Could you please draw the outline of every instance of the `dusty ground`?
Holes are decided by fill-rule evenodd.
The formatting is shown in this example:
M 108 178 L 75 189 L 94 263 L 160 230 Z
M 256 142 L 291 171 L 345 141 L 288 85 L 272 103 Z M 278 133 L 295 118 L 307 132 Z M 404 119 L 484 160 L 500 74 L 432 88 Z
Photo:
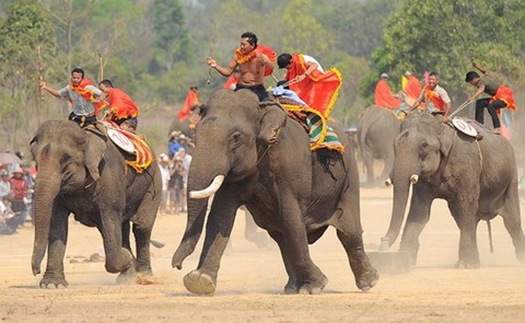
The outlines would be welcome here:
M 329 283 L 321 295 L 286 296 L 281 293 L 286 280 L 284 269 L 276 246 L 271 242 L 269 246 L 262 249 L 243 238 L 243 215 L 238 218 L 230 247 L 223 258 L 219 276 L 217 293 L 210 297 L 193 296 L 186 291 L 182 283 L 182 276 L 196 267 L 198 252 L 185 261 L 182 272 L 171 268 L 171 257 L 180 239 L 185 223 L 185 216 L 159 215 L 153 237 L 167 244 L 163 249 L 154 249 L 152 259 L 156 280 L 156 284 L 119 286 L 115 281 L 116 276 L 105 272 L 102 262 L 81 262 L 101 248 L 101 238 L 96 230 L 82 226 L 72 220 L 67 251 L 66 276 L 70 284 L 69 288 L 42 290 L 37 287 L 41 276 L 32 277 L 30 266 L 33 232 L 32 228 L 24 228 L 14 236 L 0 236 L 0 317 L 2 321 L 61 322 L 301 322 L 356 322 L 360 321 L 381 322 L 525 322 L 525 267 L 515 259 L 511 241 L 500 219 L 493 221 L 494 253 L 490 254 L 486 224 L 480 224 L 478 236 L 482 268 L 475 270 L 453 269 L 456 258 L 459 233 L 443 202 L 435 201 L 430 222 L 422 234 L 418 264 L 410 273 L 394 275 L 383 274 L 377 286 L 367 293 L 357 290 L 343 250 L 332 229 L 310 249 L 313 259 L 329 278 Z M 361 202 L 364 237 L 367 250 L 376 251 L 379 246 L 380 238 L 386 231 L 390 215 L 391 189 L 363 189 Z

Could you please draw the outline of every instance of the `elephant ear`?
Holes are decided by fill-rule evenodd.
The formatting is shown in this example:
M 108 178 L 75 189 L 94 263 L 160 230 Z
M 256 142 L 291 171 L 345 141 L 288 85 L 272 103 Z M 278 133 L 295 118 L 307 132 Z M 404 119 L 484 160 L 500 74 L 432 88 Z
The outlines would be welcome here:
M 439 132 L 440 150 L 443 156 L 448 156 L 452 147 L 454 139 L 455 134 L 456 135 L 454 130 L 450 131 L 447 131 L 446 127 L 448 126 L 442 124 Z
M 259 108 L 261 112 L 260 130 L 257 138 L 260 143 L 265 146 L 275 143 L 280 129 L 286 126 L 287 115 L 283 108 L 276 102 L 263 102 L 259 104 Z
M 86 168 L 94 181 L 98 180 L 100 176 L 98 168 L 99 165 L 104 156 L 107 146 L 105 141 L 99 136 L 89 131 L 85 131 L 86 140 L 85 143 L 85 151 L 84 155 Z

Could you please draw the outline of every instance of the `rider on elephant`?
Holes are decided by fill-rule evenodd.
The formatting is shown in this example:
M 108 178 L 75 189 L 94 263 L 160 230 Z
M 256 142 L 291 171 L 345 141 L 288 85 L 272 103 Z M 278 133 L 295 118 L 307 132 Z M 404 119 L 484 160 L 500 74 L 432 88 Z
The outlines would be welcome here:
M 104 92 L 108 99 L 108 109 L 106 117 L 118 125 L 122 129 L 134 133 L 136 131 L 138 124 L 137 118 L 139 113 L 139 109 L 135 103 L 125 92 L 118 88 L 115 88 L 110 80 L 106 79 L 99 83 L 99 88 Z
M 401 96 L 397 94 L 393 94 L 388 83 L 388 73 L 382 73 L 380 79 L 376 85 L 374 93 L 374 105 L 378 107 L 387 108 L 393 110 L 395 115 L 399 119 L 404 119 L 409 110 L 409 106 L 405 103 L 400 101 Z
M 490 115 L 493 123 L 493 132 L 497 134 L 501 134 L 501 123 L 499 119 L 499 114 L 501 113 L 501 109 L 506 108 L 513 110 L 517 109 L 513 95 L 513 90 L 494 80 L 483 77 L 482 79 L 476 71 L 469 71 L 466 75 L 465 81 L 473 86 L 478 88 L 476 92 L 470 97 L 468 101 L 471 101 L 483 93 L 490 95 L 490 98 L 484 98 L 476 100 L 475 120 L 483 125 L 484 121 L 484 108 L 486 108 Z M 486 71 L 474 64 L 474 66 L 485 75 Z
M 420 95 L 422 91 L 422 87 L 420 82 L 411 72 L 407 70 L 404 74 L 402 78 L 402 90 L 403 92 L 406 96 L 405 101 L 409 100 L 413 101 L 417 99 Z M 413 104 L 413 102 L 406 102 L 409 104 Z
M 415 103 L 411 106 L 411 110 L 415 109 L 423 102 L 425 102 L 426 108 L 428 111 L 435 115 L 443 115 L 442 122 L 447 122 L 448 121 L 447 117 L 451 107 L 451 101 L 446 90 L 439 85 L 439 74 L 436 72 L 431 72 L 429 75 L 429 84 L 424 87 L 423 91 Z
M 284 79 L 289 83 L 290 89 L 294 91 L 308 106 L 319 111 L 323 116 L 328 117 L 337 98 L 342 83 L 341 74 L 337 69 L 333 68 L 325 72 L 317 60 L 310 56 L 302 54 L 297 54 L 281 53 L 277 59 L 277 64 L 280 69 L 285 68 L 287 71 Z
M 242 89 L 248 89 L 257 95 L 260 101 L 266 101 L 269 97 L 264 84 L 264 77 L 273 74 L 274 63 L 276 54 L 271 48 L 258 44 L 258 38 L 253 32 L 246 32 L 241 35 L 240 46 L 235 52 L 227 67 L 219 66 L 213 57 L 207 57 L 207 64 L 212 68 L 225 77 L 231 76 L 235 69 L 238 68 L 240 75 L 239 81 L 236 86 L 235 91 Z
M 200 102 L 198 94 L 198 87 L 196 86 L 191 86 L 189 91 L 188 92 L 186 97 L 184 106 L 177 116 L 181 121 L 185 120 L 190 114 L 194 106 L 199 106 Z
M 82 127 L 96 123 L 96 117 L 100 109 L 103 107 L 104 103 L 105 94 L 94 85 L 92 81 L 84 77 L 85 75 L 84 70 L 80 68 L 74 68 L 71 72 L 71 77 L 70 84 L 59 90 L 54 89 L 46 85 L 46 83 L 42 80 L 39 81 L 39 85 L 41 89 L 46 91 L 54 96 L 58 98 L 67 98 L 73 106 L 73 110 L 67 119 L 74 121 Z

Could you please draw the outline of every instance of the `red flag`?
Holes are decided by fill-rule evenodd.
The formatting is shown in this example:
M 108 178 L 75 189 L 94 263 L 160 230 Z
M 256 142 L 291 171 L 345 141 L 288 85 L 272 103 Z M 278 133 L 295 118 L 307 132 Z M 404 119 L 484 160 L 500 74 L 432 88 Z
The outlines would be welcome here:
M 420 95 L 422 91 L 422 87 L 419 81 L 415 76 L 411 75 L 407 77 L 407 81 L 402 90 L 410 97 L 415 99 L 419 98 Z
M 191 109 L 194 105 L 196 105 L 201 104 L 199 100 L 198 95 L 194 90 L 190 90 L 187 95 L 185 101 L 183 108 L 179 111 L 178 116 L 179 120 L 183 121 L 184 120 L 189 116 Z
M 296 83 L 290 84 L 290 89 L 296 93 L 302 100 L 306 102 L 308 106 L 321 112 L 323 116 L 328 117 L 334 104 L 337 99 L 342 82 L 341 75 L 337 69 L 333 68 L 325 73 L 315 70 L 303 80 Z M 294 79 L 297 76 L 305 73 L 307 68 L 303 56 L 300 54 L 292 54 L 292 63 L 287 72 L 285 79 L 290 80 Z

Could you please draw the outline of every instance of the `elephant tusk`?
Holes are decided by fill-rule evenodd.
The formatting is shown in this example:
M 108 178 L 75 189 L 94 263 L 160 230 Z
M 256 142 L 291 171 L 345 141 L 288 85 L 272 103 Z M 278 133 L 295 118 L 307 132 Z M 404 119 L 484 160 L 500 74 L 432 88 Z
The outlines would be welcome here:
M 189 192 L 189 196 L 190 198 L 199 199 L 207 198 L 209 197 L 219 190 L 224 180 L 225 176 L 223 175 L 217 175 L 212 182 L 208 187 L 202 190 L 196 191 L 191 191 Z
M 385 186 L 389 187 L 389 186 L 393 185 L 393 183 L 391 179 L 392 178 L 387 178 L 385 181 Z
M 410 176 L 410 182 L 411 184 L 415 184 L 417 183 L 419 179 L 419 175 L 418 174 L 414 174 Z

